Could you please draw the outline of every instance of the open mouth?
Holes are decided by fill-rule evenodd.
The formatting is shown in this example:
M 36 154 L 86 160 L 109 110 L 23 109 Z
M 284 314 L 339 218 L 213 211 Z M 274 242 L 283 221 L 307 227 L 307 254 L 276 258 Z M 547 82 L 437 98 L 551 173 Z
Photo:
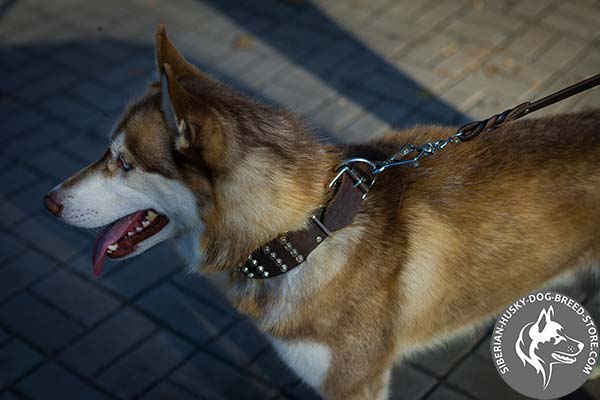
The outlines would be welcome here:
M 556 360 L 562 363 L 568 364 L 572 364 L 577 360 L 573 357 L 571 357 L 561 352 L 552 352 L 552 357 Z
M 126 216 L 116 221 L 110 225 L 102 232 L 97 236 L 92 253 L 93 274 L 97 276 L 101 274 L 103 265 L 107 256 L 113 259 L 125 257 L 135 251 L 140 243 L 159 232 L 168 224 L 169 220 L 165 215 L 160 214 L 153 210 L 149 209 L 136 212 Z

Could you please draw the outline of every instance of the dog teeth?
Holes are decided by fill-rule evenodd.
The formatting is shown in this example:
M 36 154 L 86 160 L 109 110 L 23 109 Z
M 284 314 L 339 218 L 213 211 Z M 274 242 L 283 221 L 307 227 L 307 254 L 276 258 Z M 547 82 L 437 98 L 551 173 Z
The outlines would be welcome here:
M 150 225 L 150 221 L 142 221 L 142 226 L 145 228 L 149 226 Z
M 134 235 L 134 233 L 133 232 L 129 232 L 127 233 L 128 237 L 130 237 Z
M 150 221 L 152 221 L 157 218 L 157 216 L 159 215 L 152 211 L 148 211 L 147 216 L 146 218 Z
M 137 231 L 138 233 L 142 231 L 144 229 L 141 227 L 137 227 L 136 229 L 136 233 Z
M 109 246 L 108 245 L 107 249 L 109 253 L 111 253 L 116 250 L 117 250 L 118 246 L 118 244 L 113 244 Z

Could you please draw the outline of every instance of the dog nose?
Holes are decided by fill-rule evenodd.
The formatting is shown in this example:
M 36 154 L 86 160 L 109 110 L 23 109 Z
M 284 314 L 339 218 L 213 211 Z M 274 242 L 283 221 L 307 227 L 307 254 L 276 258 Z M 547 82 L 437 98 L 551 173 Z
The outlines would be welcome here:
M 62 209 L 62 204 L 60 204 L 56 199 L 56 195 L 52 192 L 48 192 L 44 197 L 43 201 L 45 206 L 48 210 L 51 213 L 55 216 L 58 216 Z

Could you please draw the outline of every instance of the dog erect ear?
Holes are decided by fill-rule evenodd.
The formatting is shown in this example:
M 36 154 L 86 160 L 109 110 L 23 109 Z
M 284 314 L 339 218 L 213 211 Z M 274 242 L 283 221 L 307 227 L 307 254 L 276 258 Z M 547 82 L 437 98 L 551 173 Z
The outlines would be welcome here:
M 543 331 L 547 324 L 551 319 L 551 314 L 553 315 L 554 311 L 551 305 L 546 311 L 546 309 L 542 309 L 538 318 L 538 319 L 535 324 L 537 328 L 540 333 Z
M 156 35 L 156 64 L 159 74 L 164 74 L 163 64 L 169 64 L 173 70 L 176 77 L 199 75 L 203 75 L 196 67 L 187 61 L 168 38 L 165 27 L 161 24 L 158 27 Z
M 180 150 L 186 150 L 192 146 L 196 138 L 196 131 L 197 127 L 189 122 L 190 117 L 195 108 L 193 98 L 178 81 L 170 64 L 163 64 L 162 68 L 164 72 L 161 76 L 161 86 L 162 108 L 167 126 L 174 132 L 176 132 L 175 141 L 176 147 Z
M 194 148 L 199 148 L 204 161 L 217 170 L 224 165 L 226 148 L 225 135 L 212 109 L 188 93 L 178 80 L 170 64 L 163 64 L 164 73 L 161 77 L 161 85 L 162 107 L 167 125 L 171 131 L 175 133 L 175 147 L 181 152 L 185 152 Z
M 224 133 L 217 121 L 216 112 L 202 101 L 189 93 L 181 83 L 182 80 L 199 79 L 209 79 L 186 60 L 168 39 L 164 26 L 159 25 L 156 38 L 156 53 L 157 67 L 161 75 L 161 85 L 162 107 L 168 127 L 176 133 L 175 142 L 178 151 L 185 151 L 195 147 L 201 148 L 204 160 L 215 167 L 222 165 L 224 161 L 225 143 Z

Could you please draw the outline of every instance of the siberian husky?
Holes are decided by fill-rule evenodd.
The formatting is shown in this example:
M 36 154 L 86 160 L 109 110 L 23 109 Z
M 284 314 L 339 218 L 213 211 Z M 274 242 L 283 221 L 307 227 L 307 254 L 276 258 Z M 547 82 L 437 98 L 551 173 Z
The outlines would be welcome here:
M 220 285 L 233 305 L 256 322 L 285 361 L 306 383 L 328 399 L 386 399 L 392 365 L 418 350 L 442 343 L 487 321 L 513 300 L 585 265 L 596 265 L 600 250 L 600 111 L 515 122 L 427 159 L 419 168 L 391 169 L 380 175 L 352 223 L 329 237 L 296 268 L 270 279 L 253 279 L 239 271 L 250 254 L 286 232 L 302 230 L 314 210 L 327 202 L 330 184 L 341 161 L 359 154 L 385 158 L 407 143 L 421 143 L 448 136 L 456 130 L 450 127 L 420 126 L 357 146 L 341 146 L 322 142 L 290 112 L 260 104 L 200 71 L 178 52 L 162 27 L 158 28 L 156 62 L 161 81 L 150 84 L 145 95 L 128 107 L 111 135 L 109 146 L 100 159 L 63 182 L 44 197 L 45 206 L 57 217 L 71 225 L 87 228 L 105 227 L 93 247 L 93 271 L 100 274 L 106 257 L 113 259 L 131 258 L 166 240 L 174 238 L 187 255 L 190 268 Z

